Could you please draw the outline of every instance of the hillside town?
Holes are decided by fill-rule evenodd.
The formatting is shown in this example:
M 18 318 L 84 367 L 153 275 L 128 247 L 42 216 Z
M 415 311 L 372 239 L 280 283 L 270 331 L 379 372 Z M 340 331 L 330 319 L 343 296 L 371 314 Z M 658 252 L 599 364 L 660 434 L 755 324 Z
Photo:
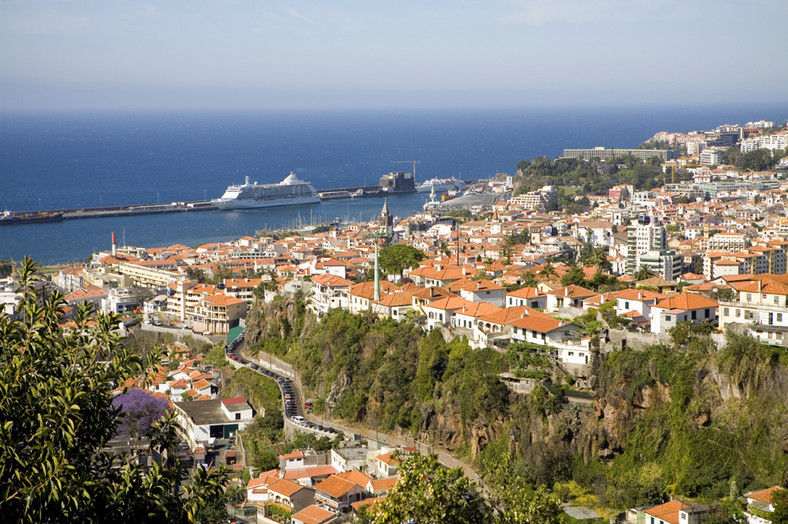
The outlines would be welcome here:
M 197 246 L 131 247 L 108 242 L 108 250 L 94 253 L 89 262 L 60 268 L 41 289 L 62 291 L 68 304 L 60 327 L 71 330 L 81 304 L 91 303 L 95 310 L 120 314 L 124 330 L 140 324 L 155 332 L 182 331 L 212 342 L 230 343 L 242 333 L 251 308 L 282 295 L 303 297 L 310 312 L 319 319 L 336 308 L 354 314 L 416 322 L 427 333 L 438 329 L 446 339 L 465 337 L 472 349 L 491 348 L 503 351 L 519 344 L 540 348 L 544 355 L 574 379 L 580 389 L 592 378 L 594 355 L 611 347 L 635 347 L 668 340 L 678 328 L 699 329 L 721 343 L 725 330 L 744 332 L 765 344 L 788 347 L 788 160 L 788 129 L 763 121 L 720 127 L 710 132 L 658 133 L 651 140 L 675 149 L 567 149 L 562 157 L 594 162 L 600 172 L 620 158 L 658 159 L 662 176 L 646 189 L 628 183 L 610 187 L 605 194 L 576 194 L 579 212 L 570 214 L 555 208 L 561 188 L 546 183 L 538 190 L 518 191 L 524 172 L 509 177 L 509 187 L 498 177 L 484 190 L 497 198 L 492 207 L 431 205 L 409 217 L 393 217 L 385 201 L 376 220 L 304 231 L 286 231 Z M 418 449 L 400 446 L 367 446 L 354 444 L 323 451 L 301 448 L 279 457 L 279 469 L 254 473 L 246 485 L 246 503 L 258 508 L 260 523 L 279 518 L 264 508 L 279 507 L 293 524 L 335 522 L 382 498 L 396 485 L 399 460 Z M 169 361 L 117 390 L 141 387 L 166 400 L 179 418 L 183 439 L 198 462 L 206 463 L 213 450 L 222 449 L 215 461 L 235 466 L 234 438 L 262 411 L 243 397 L 222 398 L 220 374 L 182 342 L 168 346 Z M 632 511 L 631 522 L 692 522 L 707 509 L 675 501 Z M 769 170 L 743 170 L 725 162 L 732 148 L 780 157 Z M 500 378 L 515 393 L 529 393 L 541 378 L 531 369 L 515 369 Z M 12 275 L 0 283 L 0 305 L 4 315 L 18 315 L 19 290 Z M 771 510 L 771 489 L 747 493 L 753 523 Z

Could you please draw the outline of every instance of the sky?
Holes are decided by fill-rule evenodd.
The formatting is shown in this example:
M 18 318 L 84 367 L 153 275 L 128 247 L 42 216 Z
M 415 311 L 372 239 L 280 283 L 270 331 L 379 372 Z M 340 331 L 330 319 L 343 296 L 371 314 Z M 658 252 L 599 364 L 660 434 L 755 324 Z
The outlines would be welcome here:
M 477 0 L 287 0 L 160 0 L 156 2 L 109 0 L 0 0 L 0 110 L 191 109 L 507 107 L 751 103 L 785 102 L 788 98 L 788 0 Z

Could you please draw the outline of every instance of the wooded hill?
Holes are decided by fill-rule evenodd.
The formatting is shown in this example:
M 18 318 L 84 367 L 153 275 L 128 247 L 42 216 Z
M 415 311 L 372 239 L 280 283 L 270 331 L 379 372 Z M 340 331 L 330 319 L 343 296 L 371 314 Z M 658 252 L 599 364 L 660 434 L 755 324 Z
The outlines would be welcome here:
M 782 483 L 788 466 L 788 352 L 764 346 L 743 335 L 729 335 L 725 347 L 718 350 L 707 336 L 677 329 L 673 345 L 656 345 L 640 350 L 611 351 L 596 355 L 592 386 L 593 408 L 584 410 L 565 402 L 571 383 L 551 369 L 551 378 L 528 395 L 512 394 L 497 376 L 511 366 L 543 361 L 534 347 L 523 346 L 507 354 L 490 349 L 472 350 L 462 338 L 446 342 L 437 330 L 425 336 L 415 324 L 331 311 L 318 324 L 305 310 L 303 301 L 279 298 L 273 303 L 250 313 L 246 337 L 251 351 L 264 349 L 294 364 L 300 370 L 307 394 L 317 399 L 316 410 L 382 431 L 401 433 L 447 448 L 477 464 L 483 473 L 510 459 L 513 472 L 534 486 L 547 486 L 563 497 L 574 496 L 597 508 L 618 509 L 656 504 L 673 496 L 702 501 L 717 501 L 745 491 Z

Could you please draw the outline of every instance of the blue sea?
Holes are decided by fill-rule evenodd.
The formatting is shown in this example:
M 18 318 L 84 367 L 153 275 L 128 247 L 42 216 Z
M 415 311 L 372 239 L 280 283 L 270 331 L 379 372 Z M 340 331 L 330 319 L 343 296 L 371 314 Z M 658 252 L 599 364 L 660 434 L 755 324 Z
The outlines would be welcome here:
M 499 172 L 514 173 L 518 161 L 539 156 L 558 157 L 566 147 L 635 147 L 658 131 L 706 130 L 722 124 L 764 119 L 786 123 L 788 103 L 768 106 L 537 109 L 373 112 L 325 112 L 18 114 L 0 115 L 0 210 L 20 211 L 196 200 L 219 197 L 227 185 L 243 181 L 245 175 L 261 183 L 279 182 L 291 171 L 321 189 L 377 183 L 380 176 L 391 171 L 410 171 L 413 164 L 397 162 L 416 160 L 417 181 L 433 177 L 487 178 Z M 64 221 L 60 223 L 0 226 L 0 259 L 20 259 L 27 255 L 43 263 L 80 261 L 95 251 L 109 248 L 112 231 L 128 245 L 152 247 L 179 243 L 190 245 L 232 239 L 263 229 L 338 217 L 369 219 L 381 211 L 382 199 L 334 201 L 310 206 L 240 211 L 221 211 Z M 394 214 L 405 216 L 422 207 L 424 195 L 393 196 L 388 203 Z

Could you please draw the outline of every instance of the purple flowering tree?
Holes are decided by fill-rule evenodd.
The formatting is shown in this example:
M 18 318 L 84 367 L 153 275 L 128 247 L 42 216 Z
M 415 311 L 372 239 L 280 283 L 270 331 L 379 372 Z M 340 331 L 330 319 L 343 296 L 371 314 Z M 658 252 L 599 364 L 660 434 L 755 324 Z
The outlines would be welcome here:
M 152 425 L 163 417 L 169 409 L 169 404 L 167 400 L 155 396 L 144 390 L 135 388 L 129 390 L 124 394 L 117 395 L 113 400 L 113 406 L 121 410 L 117 432 L 118 436 L 126 438 L 135 438 L 148 435 Z

